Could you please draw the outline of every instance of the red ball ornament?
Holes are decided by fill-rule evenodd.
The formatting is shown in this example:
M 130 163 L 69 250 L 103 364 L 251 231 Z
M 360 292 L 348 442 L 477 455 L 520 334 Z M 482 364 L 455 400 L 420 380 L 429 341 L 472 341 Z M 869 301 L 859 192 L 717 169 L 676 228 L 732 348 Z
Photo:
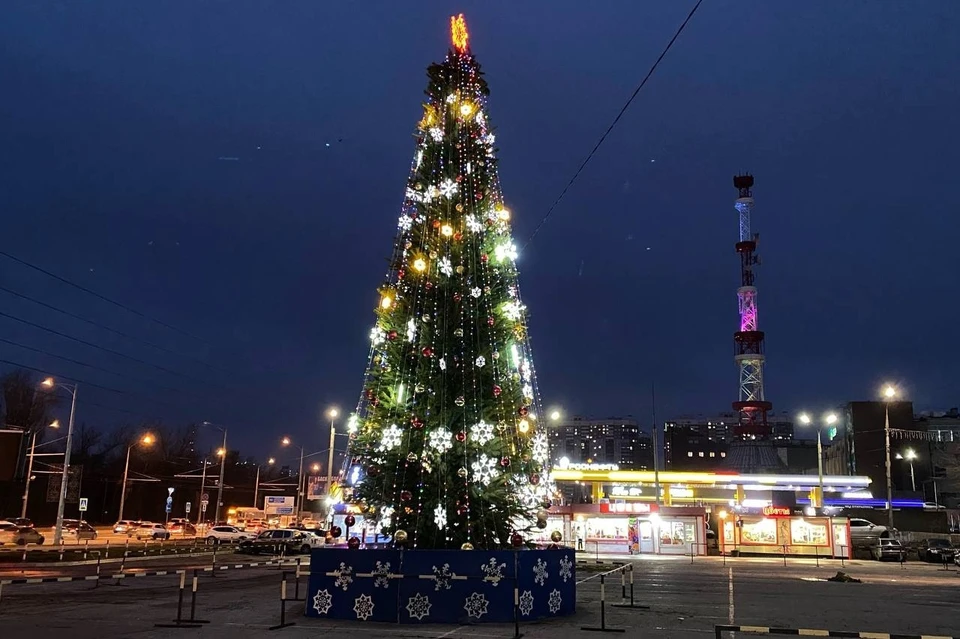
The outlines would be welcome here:
M 402 501 L 410 501 L 412 498 L 412 494 L 409 490 L 405 490 L 401 492 L 400 496 Z
M 511 462 L 510 461 L 509 457 L 504 457 L 500 459 L 500 465 L 505 468 L 509 466 Z
M 501 386 L 497 385 L 496 384 L 493 388 L 493 393 L 494 397 L 499 397 L 502 392 Z
M 462 295 L 459 293 L 455 293 L 453 296 L 454 301 L 456 302 L 460 302 L 462 299 Z
M 461 175 L 457 175 L 456 180 L 457 183 L 462 182 L 463 178 L 463 176 Z
M 456 232 L 452 238 L 456 241 L 461 241 L 464 235 L 460 232 Z
M 489 256 L 486 254 L 482 254 L 480 258 L 481 262 L 483 263 L 487 263 L 489 259 Z
M 338 538 L 341 536 L 342 532 L 341 528 L 338 526 L 333 526 L 329 531 L 332 537 L 334 538 Z
M 511 538 L 511 543 L 514 547 L 519 548 L 523 543 L 523 538 L 518 532 L 514 532 Z
M 487 318 L 487 322 L 489 326 L 494 326 L 495 322 L 495 318 L 491 316 Z
M 347 514 L 344 519 L 344 522 L 347 527 L 351 527 L 355 525 L 356 521 L 355 516 L 351 514 Z
M 398 277 L 398 279 L 402 279 L 403 278 L 405 274 L 405 270 L 403 269 L 399 269 L 397 273 Z
M 387 335 L 388 339 L 392 341 L 396 339 L 398 335 L 397 331 L 393 330 L 391 330 Z
M 535 473 L 530 476 L 530 483 L 534 485 L 538 485 L 540 482 L 540 475 Z
M 479 191 L 475 193 L 475 196 L 477 200 L 481 200 L 483 197 L 483 193 L 480 191 Z
M 439 229 L 441 225 L 441 222 L 438 220 L 434 220 L 432 223 L 433 228 L 435 229 Z
M 468 513 L 468 505 L 466 504 L 462 504 L 458 506 L 456 511 L 458 515 L 462 516 Z
M 359 550 L 361 543 L 358 537 L 351 537 L 348 541 L 348 548 L 352 550 Z
M 527 407 L 523 406 L 518 409 L 518 411 L 519 415 L 524 416 L 526 416 L 529 412 Z
M 369 466 L 366 470 L 366 474 L 369 476 L 375 476 L 379 475 L 380 471 L 380 470 L 379 466 Z
M 466 439 L 466 433 L 463 431 L 459 431 L 456 435 L 456 437 L 457 441 L 463 443 Z
M 421 352 L 424 357 L 432 357 L 433 353 L 433 349 L 430 347 L 424 347 Z
M 423 428 L 424 424 L 423 420 L 416 416 L 415 416 L 411 418 L 411 423 L 414 428 L 419 429 Z

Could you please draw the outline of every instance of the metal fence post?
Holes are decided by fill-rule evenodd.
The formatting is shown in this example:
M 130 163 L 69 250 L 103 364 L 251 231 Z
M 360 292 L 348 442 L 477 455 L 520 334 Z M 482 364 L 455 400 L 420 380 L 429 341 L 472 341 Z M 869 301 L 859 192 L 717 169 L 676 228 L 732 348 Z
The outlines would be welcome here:
M 280 599 L 280 622 L 278 625 L 268 628 L 271 630 L 279 629 L 290 626 L 295 625 L 295 622 L 286 622 L 285 615 L 285 606 L 287 599 L 287 582 L 286 580 L 287 572 L 282 572 Z

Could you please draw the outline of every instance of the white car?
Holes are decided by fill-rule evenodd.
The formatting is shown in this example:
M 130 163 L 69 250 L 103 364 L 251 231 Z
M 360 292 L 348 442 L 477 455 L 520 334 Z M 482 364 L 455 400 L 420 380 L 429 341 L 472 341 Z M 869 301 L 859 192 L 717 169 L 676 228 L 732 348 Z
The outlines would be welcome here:
M 849 518 L 851 542 L 856 546 L 867 545 L 876 545 L 879 539 L 894 537 L 897 529 L 889 529 L 885 526 L 876 524 L 867 520 L 860 518 Z
M 206 533 L 206 543 L 212 545 L 223 543 L 237 543 L 251 537 L 252 535 L 233 526 L 213 526 Z

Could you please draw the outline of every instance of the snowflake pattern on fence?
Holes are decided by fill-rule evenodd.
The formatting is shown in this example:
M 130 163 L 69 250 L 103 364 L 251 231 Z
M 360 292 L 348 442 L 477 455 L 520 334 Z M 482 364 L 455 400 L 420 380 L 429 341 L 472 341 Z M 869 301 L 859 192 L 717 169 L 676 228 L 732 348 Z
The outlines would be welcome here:
M 390 571 L 390 562 L 386 562 L 376 561 L 375 568 L 370 572 L 374 578 L 374 588 L 380 587 L 387 588 L 389 585 L 389 580 L 393 575 Z
M 559 590 L 555 589 L 550 593 L 548 601 L 549 610 L 553 614 L 557 613 L 561 607 L 562 599 Z
M 466 598 L 464 608 L 467 612 L 469 617 L 474 617 L 478 619 L 483 615 L 487 613 L 488 602 L 482 593 L 475 592 Z
M 534 578 L 534 582 L 542 586 L 545 585 L 545 581 L 550 576 L 546 569 L 548 564 L 541 559 L 537 559 L 537 563 L 533 566 Z
M 522 615 L 529 616 L 533 609 L 534 599 L 531 591 L 524 591 L 519 599 L 519 609 Z
M 373 614 L 374 604 L 370 595 L 362 594 L 355 600 L 354 611 L 357 615 L 357 619 L 366 620 Z
M 481 569 L 485 575 L 484 580 L 490 582 L 494 586 L 498 586 L 499 582 L 504 578 L 504 569 L 507 567 L 505 563 L 498 564 L 495 558 L 491 557 L 488 563 L 481 565 Z
M 437 591 L 444 589 L 448 590 L 452 588 L 451 581 L 457 575 L 451 571 L 449 564 L 444 564 L 439 570 L 436 565 L 432 567 L 436 584 L 435 589 Z
M 572 578 L 572 571 L 573 563 L 567 557 L 563 557 L 560 561 L 560 565 L 559 574 L 562 578 L 564 583 L 565 583 Z
M 414 597 L 409 598 L 406 608 L 410 617 L 421 620 L 429 616 L 430 609 L 432 605 L 430 602 L 428 597 L 417 592 Z
M 334 583 L 334 587 L 338 587 L 345 591 L 347 590 L 349 586 L 353 581 L 353 568 L 347 565 L 343 562 L 341 562 L 338 569 L 329 575 L 338 577 Z
M 324 589 L 317 592 L 313 599 L 313 608 L 320 614 L 327 614 L 332 606 L 332 595 L 328 590 Z

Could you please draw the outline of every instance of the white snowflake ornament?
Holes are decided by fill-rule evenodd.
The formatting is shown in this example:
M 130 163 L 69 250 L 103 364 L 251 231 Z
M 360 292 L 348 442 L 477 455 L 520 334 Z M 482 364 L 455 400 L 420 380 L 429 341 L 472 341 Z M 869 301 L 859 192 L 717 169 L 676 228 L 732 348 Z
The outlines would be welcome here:
M 445 528 L 447 524 L 447 517 L 446 510 L 443 505 L 437 505 L 434 511 L 434 519 L 435 523 L 439 529 Z
M 568 579 L 572 579 L 572 570 L 573 564 L 568 557 L 563 557 L 560 562 L 560 568 L 559 573 L 564 583 L 568 582 Z
M 453 274 L 453 268 L 450 259 L 446 257 L 442 257 L 438 263 L 438 267 L 441 273 L 449 277 Z
M 561 606 L 562 598 L 559 590 L 554 589 L 549 595 L 548 604 L 550 612 L 554 614 L 558 612 Z
M 484 227 L 483 223 L 478 220 L 474 215 L 471 214 L 466 217 L 466 225 L 468 230 L 473 233 L 479 233 L 483 231 Z
M 534 578 L 534 582 L 542 586 L 545 585 L 545 581 L 549 576 L 547 569 L 547 564 L 541 559 L 537 559 L 537 561 L 533 568 Z
M 483 357 L 482 355 L 477 357 L 475 361 L 475 365 L 479 368 L 481 368 L 486 364 L 486 360 L 484 356 Z
M 398 220 L 398 228 L 404 231 L 408 231 L 412 227 L 413 223 L 413 219 L 408 215 L 401 215 Z
M 317 612 L 319 614 L 327 614 L 332 606 L 332 596 L 329 590 L 324 589 L 317 592 L 313 599 L 313 607 Z
M 441 195 L 448 198 L 452 196 L 457 193 L 458 189 L 458 185 L 452 180 L 448 178 L 440 184 L 439 191 Z
M 529 616 L 532 611 L 534 603 L 534 598 L 532 592 L 528 590 L 523 592 L 519 599 L 519 609 L 522 615 Z
M 386 335 L 385 331 L 378 326 L 376 326 L 371 329 L 370 335 L 370 339 L 373 345 L 375 346 L 379 345 L 385 341 Z
M 497 460 L 486 455 L 481 455 L 479 459 L 471 464 L 474 479 L 487 487 L 498 473 Z
M 444 135 L 443 130 L 438 127 L 431 127 L 428 132 L 435 142 L 439 142 L 443 140 Z
M 468 617 L 473 617 L 478 619 L 487 613 L 488 603 L 489 603 L 482 593 L 475 592 L 466 598 L 464 608 L 468 613 Z
M 358 619 L 362 620 L 366 620 L 373 615 L 374 604 L 370 595 L 362 594 L 355 600 L 354 611 Z
M 444 429 L 439 428 L 430 432 L 427 437 L 427 446 L 440 454 L 445 452 L 453 446 L 450 433 Z
M 384 451 L 391 450 L 396 447 L 401 443 L 403 432 L 396 424 L 391 424 L 390 426 L 383 430 L 380 443 L 379 450 Z
M 505 578 L 504 571 L 506 567 L 506 563 L 498 563 L 492 556 L 486 564 L 481 564 L 481 569 L 484 574 L 484 581 L 490 582 L 494 586 L 498 586 L 499 582 Z
M 481 420 L 474 426 L 470 430 L 470 440 L 482 446 L 493 438 L 493 427 L 492 425 Z
M 414 596 L 409 598 L 406 608 L 410 617 L 418 620 L 422 620 L 429 616 L 430 609 L 432 605 L 429 600 L 428 596 L 417 593 Z

